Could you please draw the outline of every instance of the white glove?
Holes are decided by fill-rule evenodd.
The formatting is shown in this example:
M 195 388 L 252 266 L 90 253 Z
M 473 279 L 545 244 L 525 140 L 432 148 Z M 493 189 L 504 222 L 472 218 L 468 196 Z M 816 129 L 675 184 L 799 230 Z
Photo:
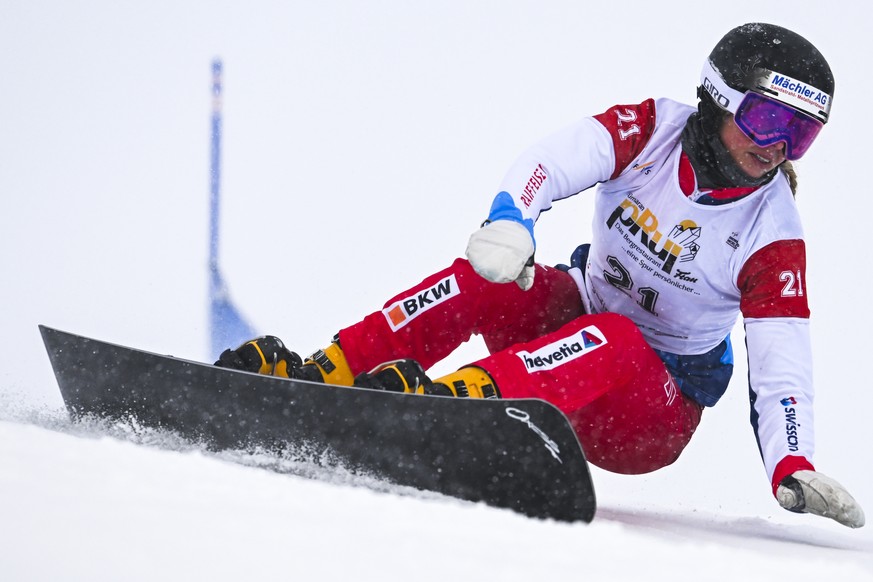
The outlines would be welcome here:
M 861 507 L 842 485 L 833 479 L 814 471 L 802 470 L 796 472 L 782 480 L 777 489 L 777 500 L 782 507 L 791 511 L 809 513 L 833 519 L 842 524 L 852 528 L 862 527 L 865 523 L 865 516 Z
M 528 229 L 520 223 L 512 220 L 496 220 L 485 225 L 471 235 L 466 251 L 466 255 L 477 274 L 494 283 L 505 283 L 515 281 L 521 289 L 528 290 L 533 285 L 534 275 L 533 257 L 534 251 L 534 242 Z

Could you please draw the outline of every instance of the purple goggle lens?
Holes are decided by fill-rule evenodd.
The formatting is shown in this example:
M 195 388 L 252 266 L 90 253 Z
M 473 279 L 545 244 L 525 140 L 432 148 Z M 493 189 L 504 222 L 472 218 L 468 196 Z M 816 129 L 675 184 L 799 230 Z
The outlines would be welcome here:
M 757 145 L 764 147 L 780 142 L 786 142 L 786 159 L 797 160 L 805 154 L 823 126 L 823 123 L 800 111 L 789 106 L 754 92 L 747 92 L 733 117 L 737 125 Z

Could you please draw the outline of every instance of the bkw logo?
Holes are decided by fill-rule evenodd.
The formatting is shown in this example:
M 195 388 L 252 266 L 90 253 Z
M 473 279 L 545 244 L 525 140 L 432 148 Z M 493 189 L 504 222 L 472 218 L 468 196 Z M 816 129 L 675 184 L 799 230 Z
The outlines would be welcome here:
M 452 274 L 438 282 L 433 286 L 408 297 L 402 298 L 381 310 L 392 330 L 397 331 L 422 314 L 448 300 L 460 294 L 455 275 Z

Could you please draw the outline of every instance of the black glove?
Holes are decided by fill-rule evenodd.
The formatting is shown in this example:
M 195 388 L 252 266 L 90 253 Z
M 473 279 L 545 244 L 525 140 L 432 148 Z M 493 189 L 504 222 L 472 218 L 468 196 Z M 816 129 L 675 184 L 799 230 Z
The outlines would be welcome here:
M 215 363 L 215 366 L 289 378 L 293 376 L 293 372 L 302 366 L 302 360 L 299 355 L 288 350 L 279 338 L 267 335 L 246 342 L 234 350 L 228 349 L 223 352 Z

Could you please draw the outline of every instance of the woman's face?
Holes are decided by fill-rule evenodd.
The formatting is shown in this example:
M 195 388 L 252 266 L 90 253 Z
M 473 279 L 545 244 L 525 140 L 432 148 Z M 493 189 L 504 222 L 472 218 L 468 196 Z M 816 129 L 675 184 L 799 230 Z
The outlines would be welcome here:
M 760 178 L 785 161 L 785 143 L 781 142 L 764 147 L 758 146 L 741 131 L 731 116 L 726 116 L 719 134 L 722 142 L 731 155 L 733 159 L 746 174 L 752 178 Z

